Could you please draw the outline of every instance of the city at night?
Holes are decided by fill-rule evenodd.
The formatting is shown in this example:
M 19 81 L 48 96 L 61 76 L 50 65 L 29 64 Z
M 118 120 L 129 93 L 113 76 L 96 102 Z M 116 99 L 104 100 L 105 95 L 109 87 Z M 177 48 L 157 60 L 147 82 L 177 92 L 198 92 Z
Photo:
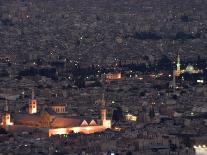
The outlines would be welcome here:
M 207 155 L 207 0 L 0 0 L 0 155 Z

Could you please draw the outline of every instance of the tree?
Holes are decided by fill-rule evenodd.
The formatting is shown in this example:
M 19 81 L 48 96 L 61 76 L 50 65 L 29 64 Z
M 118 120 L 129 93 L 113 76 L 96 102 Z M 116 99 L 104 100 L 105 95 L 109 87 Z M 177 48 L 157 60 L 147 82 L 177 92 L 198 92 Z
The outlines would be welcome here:
M 155 112 L 153 107 L 151 107 L 150 110 L 149 115 L 151 120 L 152 119 L 155 117 Z
M 173 67 L 173 64 L 171 60 L 165 55 L 164 54 L 158 62 L 158 69 L 170 70 L 171 71 Z
M 4 128 L 0 128 L 0 135 L 3 134 L 7 134 L 7 132 Z
M 123 116 L 123 112 L 121 108 L 119 107 L 118 107 L 113 111 L 112 120 L 113 120 L 117 122 L 120 121 L 122 121 L 124 117 Z

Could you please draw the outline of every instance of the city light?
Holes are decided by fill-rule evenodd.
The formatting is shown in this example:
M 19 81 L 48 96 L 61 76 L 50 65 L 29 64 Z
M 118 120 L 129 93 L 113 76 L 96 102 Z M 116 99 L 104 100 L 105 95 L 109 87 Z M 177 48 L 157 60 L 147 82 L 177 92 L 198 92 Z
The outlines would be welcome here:
M 124 117 L 126 117 L 126 120 L 135 122 L 136 120 L 137 122 L 137 116 L 135 116 L 131 114 L 128 114 Z
M 121 1 L 115 0 L 94 1 L 68 0 L 0 0 L 0 113 L 0 155 L 15 154 L 45 154 L 52 155 L 56 154 L 107 155 L 116 155 L 120 154 L 127 155 L 135 154 L 150 155 L 207 155 L 207 35 L 207 0 L 126 0 Z

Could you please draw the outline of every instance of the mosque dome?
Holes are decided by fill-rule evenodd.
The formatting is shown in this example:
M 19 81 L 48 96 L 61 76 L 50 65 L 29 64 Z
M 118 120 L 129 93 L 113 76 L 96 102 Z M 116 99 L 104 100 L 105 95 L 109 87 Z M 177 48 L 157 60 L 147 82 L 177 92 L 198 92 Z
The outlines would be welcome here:
M 186 72 L 191 73 L 195 72 L 194 71 L 194 67 L 192 65 L 188 65 L 186 68 Z

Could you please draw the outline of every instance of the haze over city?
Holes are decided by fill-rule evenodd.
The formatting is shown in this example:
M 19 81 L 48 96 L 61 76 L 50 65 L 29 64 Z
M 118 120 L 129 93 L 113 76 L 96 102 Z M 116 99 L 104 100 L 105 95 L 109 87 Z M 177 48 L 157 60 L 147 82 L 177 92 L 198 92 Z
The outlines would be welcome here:
M 0 155 L 180 155 L 207 155 L 207 56 L 207 0 L 199 0 L 89 0 L 0 0 L 0 119 Z

